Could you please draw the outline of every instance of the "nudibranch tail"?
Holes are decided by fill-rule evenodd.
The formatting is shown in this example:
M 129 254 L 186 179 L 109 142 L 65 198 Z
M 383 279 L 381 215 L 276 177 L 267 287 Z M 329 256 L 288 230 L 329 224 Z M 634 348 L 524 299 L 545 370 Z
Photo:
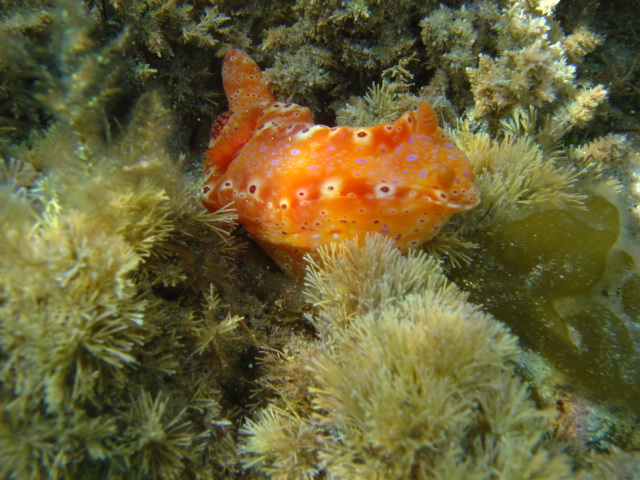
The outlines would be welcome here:
M 223 63 L 222 77 L 225 90 L 229 103 L 229 112 L 222 113 L 215 121 L 211 131 L 210 147 L 206 154 L 206 163 L 210 173 L 209 178 L 222 175 L 244 146 L 252 137 L 256 128 L 258 120 L 265 107 L 273 103 L 275 99 L 269 87 L 264 81 L 261 71 L 255 62 L 245 52 L 235 49 L 227 53 Z
M 224 89 L 229 103 L 229 109 L 232 113 L 245 110 L 257 103 L 268 101 L 270 102 L 275 100 L 273 93 L 264 80 L 262 73 L 256 63 L 245 53 L 239 50 L 234 49 L 227 54 L 224 61 L 222 73 Z

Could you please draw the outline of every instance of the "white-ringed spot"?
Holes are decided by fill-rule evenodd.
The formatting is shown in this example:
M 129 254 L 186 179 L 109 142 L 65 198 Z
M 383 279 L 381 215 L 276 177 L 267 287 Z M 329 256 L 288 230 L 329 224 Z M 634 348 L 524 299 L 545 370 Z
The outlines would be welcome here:
M 380 184 L 376 186 L 374 190 L 376 198 L 387 198 L 393 196 L 395 192 L 395 187 L 391 185 L 385 184 Z

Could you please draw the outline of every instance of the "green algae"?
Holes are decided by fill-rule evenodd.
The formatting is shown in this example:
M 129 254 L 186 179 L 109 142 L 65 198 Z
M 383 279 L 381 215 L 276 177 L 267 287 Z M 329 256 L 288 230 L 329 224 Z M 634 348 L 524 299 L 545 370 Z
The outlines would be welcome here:
M 471 264 L 452 271 L 452 278 L 470 290 L 471 298 L 508 325 L 519 337 L 523 345 L 540 353 L 559 368 L 590 389 L 609 398 L 628 400 L 639 393 L 640 361 L 630 326 L 630 317 L 640 306 L 637 286 L 640 281 L 632 256 L 621 249 L 619 240 L 622 224 L 618 208 L 603 196 L 590 192 L 584 203 L 584 208 L 553 209 L 533 212 L 520 219 L 505 222 L 471 236 L 480 246 L 479 253 Z M 621 303 L 614 293 L 619 287 L 615 284 L 623 271 L 629 279 L 621 286 Z

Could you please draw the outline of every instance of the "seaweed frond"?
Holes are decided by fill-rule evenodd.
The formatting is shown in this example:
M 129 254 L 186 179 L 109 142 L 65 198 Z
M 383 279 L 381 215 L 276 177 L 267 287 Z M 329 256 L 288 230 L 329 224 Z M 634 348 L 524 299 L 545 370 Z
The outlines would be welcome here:
M 404 256 L 380 235 L 368 234 L 363 240 L 364 248 L 360 249 L 357 242 L 333 243 L 318 249 L 318 256 L 308 258 L 310 267 L 305 278 L 306 295 L 310 302 L 328 312 L 335 321 L 344 322 L 348 321 L 355 315 L 379 308 L 383 305 L 423 288 L 428 284 L 435 282 L 444 285 L 445 279 L 437 275 L 427 276 L 424 272 L 430 272 L 437 268 L 437 261 L 414 249 Z
M 415 97 L 409 94 L 409 84 L 383 79 L 381 83 L 374 83 L 368 90 L 367 94 L 363 97 L 352 97 L 348 103 L 336 112 L 336 124 L 341 125 L 357 125 L 366 126 L 391 122 L 414 105 L 416 101 Z
M 241 448 L 242 462 L 245 468 L 260 470 L 275 479 L 292 479 L 313 480 L 320 472 L 317 451 L 319 447 L 316 429 L 310 421 L 303 419 L 296 415 L 294 411 L 282 409 L 274 405 L 270 405 L 259 411 L 255 420 L 248 419 L 239 432 L 246 437 L 246 442 Z
M 129 412 L 128 427 L 124 433 L 123 442 L 123 449 L 129 458 L 129 468 L 133 468 L 135 478 L 180 478 L 184 473 L 187 462 L 192 461 L 198 448 L 194 443 L 198 438 L 187 431 L 190 423 L 184 420 L 186 409 L 181 410 L 171 418 L 167 409 L 168 401 L 158 394 L 154 399 L 150 393 L 143 391 L 134 401 Z
M 508 132 L 501 140 L 492 140 L 487 133 L 471 133 L 468 122 L 463 122 L 456 131 L 449 132 L 459 146 L 468 156 L 476 176 L 476 183 L 481 192 L 482 202 L 478 208 L 466 215 L 466 221 L 471 222 L 470 218 L 476 219 L 479 223 L 474 223 L 474 229 L 502 221 L 513 215 L 522 213 L 521 207 L 534 207 L 540 209 L 562 205 L 581 205 L 585 195 L 576 188 L 582 172 L 573 167 L 562 163 L 563 152 L 550 147 L 550 152 L 545 152 L 532 136 L 515 136 Z M 518 119 L 506 126 L 513 130 L 531 128 L 524 124 L 518 125 Z

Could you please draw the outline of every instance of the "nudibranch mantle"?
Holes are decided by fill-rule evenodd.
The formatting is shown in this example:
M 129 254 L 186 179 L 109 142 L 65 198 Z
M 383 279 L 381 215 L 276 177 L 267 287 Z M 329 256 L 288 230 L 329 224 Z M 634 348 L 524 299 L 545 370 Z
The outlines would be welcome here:
M 255 241 L 287 272 L 298 277 L 305 273 L 303 256 L 330 242 L 357 237 L 363 239 L 368 231 L 391 236 L 402 251 L 422 245 L 437 233 L 453 213 L 471 209 L 479 203 L 479 196 L 468 160 L 439 127 L 435 112 L 427 102 L 420 102 L 416 111 L 405 112 L 395 122 L 367 127 L 331 127 L 314 124 L 310 109 L 291 103 L 278 102 L 264 81 L 260 69 L 248 55 L 238 50 L 232 50 L 225 57 L 222 74 L 224 87 L 229 103 L 229 111 L 218 118 L 212 127 L 210 146 L 206 154 L 205 176 L 202 200 L 206 208 L 215 211 L 230 203 L 234 203 L 241 224 Z

